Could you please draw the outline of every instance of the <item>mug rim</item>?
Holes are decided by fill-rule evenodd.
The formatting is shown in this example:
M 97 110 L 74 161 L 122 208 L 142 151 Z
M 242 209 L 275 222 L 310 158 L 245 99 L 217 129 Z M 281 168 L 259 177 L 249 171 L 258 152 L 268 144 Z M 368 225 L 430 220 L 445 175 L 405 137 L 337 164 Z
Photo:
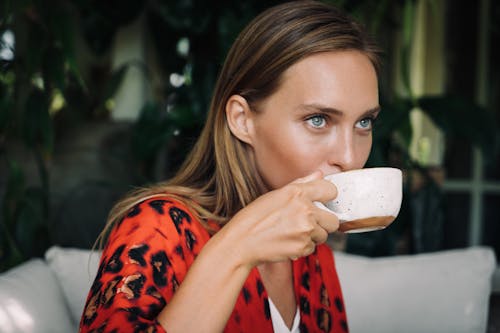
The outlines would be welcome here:
M 365 172 L 375 170 L 388 170 L 386 171 L 397 173 L 398 175 L 402 175 L 402 170 L 398 168 L 392 167 L 370 167 L 366 168 L 356 169 L 344 171 L 324 176 L 324 179 L 328 179 L 331 177 L 337 176 L 338 175 L 353 174 L 361 172 Z

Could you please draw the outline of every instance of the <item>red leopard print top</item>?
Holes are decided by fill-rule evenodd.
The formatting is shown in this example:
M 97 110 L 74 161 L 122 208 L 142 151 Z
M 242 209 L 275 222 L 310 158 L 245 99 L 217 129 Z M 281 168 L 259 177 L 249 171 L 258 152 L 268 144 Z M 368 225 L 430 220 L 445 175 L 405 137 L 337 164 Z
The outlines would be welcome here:
M 167 197 L 145 201 L 134 207 L 112 231 L 102 255 L 97 275 L 88 296 L 80 324 L 80 332 L 165 332 L 156 319 L 157 315 L 172 297 L 198 254 L 210 237 L 208 233 L 183 204 Z M 331 250 L 325 245 L 318 245 L 313 255 L 293 261 L 294 288 L 301 315 L 300 333 L 317 332 L 348 332 L 342 296 Z M 238 297 L 234 310 L 226 325 L 225 332 L 273 332 L 267 293 L 257 270 L 255 267 L 249 275 Z

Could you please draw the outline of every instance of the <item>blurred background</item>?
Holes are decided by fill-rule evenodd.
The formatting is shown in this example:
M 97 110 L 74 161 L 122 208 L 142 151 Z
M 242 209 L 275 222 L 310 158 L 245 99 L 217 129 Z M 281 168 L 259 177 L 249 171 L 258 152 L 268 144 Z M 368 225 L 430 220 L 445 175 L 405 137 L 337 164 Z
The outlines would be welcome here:
M 168 178 L 175 172 L 199 132 L 204 121 L 214 83 L 227 51 L 239 31 L 260 11 L 283 1 L 119 0 L 0 0 L 0 271 L 42 254 L 53 244 L 69 247 L 91 248 L 114 202 L 131 188 Z M 343 8 L 367 27 L 385 51 L 380 81 L 382 113 L 374 131 L 374 146 L 368 165 L 401 167 L 405 172 L 404 201 L 399 218 L 386 230 L 363 234 L 333 237 L 330 243 L 348 252 L 373 256 L 417 253 L 480 245 L 492 246 L 500 259 L 500 156 L 499 152 L 500 92 L 500 2 L 488 0 L 475 1 L 455 0 L 338 0 L 329 2 Z

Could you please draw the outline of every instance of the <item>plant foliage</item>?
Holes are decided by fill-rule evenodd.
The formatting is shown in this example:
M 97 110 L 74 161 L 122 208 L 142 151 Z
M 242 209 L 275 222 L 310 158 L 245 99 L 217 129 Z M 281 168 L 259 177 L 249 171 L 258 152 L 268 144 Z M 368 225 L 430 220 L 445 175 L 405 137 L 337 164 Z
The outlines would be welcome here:
M 121 28 L 142 17 L 146 25 L 146 36 L 153 46 L 161 76 L 164 80 L 161 91 L 150 91 L 152 98 L 142 107 L 139 118 L 130 126 L 128 148 L 136 186 L 170 176 L 180 164 L 202 126 L 216 77 L 229 46 L 245 24 L 259 12 L 280 1 L 179 1 L 157 0 L 143 1 L 25 0 L 21 1 L 7 0 L 0 5 L 0 140 L 0 153 L 2 213 L 0 223 L 0 272 L 32 256 L 42 255 L 44 250 L 51 245 L 50 226 L 51 211 L 50 164 L 56 144 L 88 121 L 108 121 L 113 108 L 112 99 L 130 67 L 140 68 L 151 80 L 151 65 L 133 61 L 113 70 L 109 60 L 115 36 Z M 380 76 L 382 113 L 374 135 L 374 147 L 369 164 L 374 165 L 394 165 L 411 170 L 420 166 L 408 156 L 408 146 L 412 136 L 409 115 L 416 106 L 422 109 L 446 134 L 460 136 L 481 147 L 485 153 L 498 149 L 495 142 L 496 129 L 489 113 L 470 101 L 450 96 L 433 96 L 413 97 L 409 81 L 409 55 L 412 39 L 416 0 L 395 0 L 371 1 L 357 0 L 353 1 L 328 1 L 342 7 L 365 23 L 386 49 L 392 45 L 391 37 L 398 31 L 403 35 L 401 71 L 406 91 L 406 96 L 398 96 L 392 87 L 388 65 Z M 405 201 L 400 222 L 392 233 L 371 233 L 353 245 L 355 251 L 372 254 L 393 254 L 395 241 L 412 221 L 411 203 Z M 36 165 L 37 179 L 28 181 L 22 165 L 27 162 L 16 160 L 14 152 L 21 150 L 27 151 L 27 159 Z M 79 43 L 83 43 L 97 62 L 90 69 L 82 63 Z M 156 167 L 164 149 L 168 150 L 168 166 L 158 174 Z M 181 84 L 167 83 L 172 74 L 176 74 Z

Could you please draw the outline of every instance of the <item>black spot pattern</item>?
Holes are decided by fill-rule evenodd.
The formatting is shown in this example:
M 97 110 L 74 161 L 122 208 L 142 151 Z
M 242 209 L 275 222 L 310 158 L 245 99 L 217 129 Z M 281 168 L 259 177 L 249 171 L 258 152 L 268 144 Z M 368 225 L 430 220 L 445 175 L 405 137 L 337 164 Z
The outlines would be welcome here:
M 131 290 L 133 294 L 133 298 L 136 298 L 140 296 L 142 288 L 143 288 L 145 280 L 145 278 L 142 274 L 138 276 L 131 276 L 127 282 L 126 280 L 126 286 Z
M 261 280 L 257 280 L 256 284 L 257 292 L 259 296 L 259 298 L 262 294 L 264 290 L 264 286 Z
M 246 304 L 249 304 L 251 300 L 251 294 L 247 288 L 243 287 L 242 289 L 242 293 Z
M 107 260 L 107 256 L 106 258 L 105 256 L 101 258 L 101 262 L 100 262 L 98 270 L 96 274 L 95 281 L 99 280 L 101 279 L 106 266 Z
M 163 216 L 164 212 L 163 206 L 169 201 L 165 200 L 155 200 L 150 202 L 149 201 L 149 206 L 153 209 L 159 214 Z
M 130 209 L 126 216 L 129 218 L 135 217 L 141 213 L 141 210 L 140 205 L 135 205 L 134 207 Z
M 146 265 L 146 260 L 144 257 L 146 253 L 149 249 L 149 245 L 143 244 L 142 245 L 131 248 L 128 253 L 129 258 L 133 261 L 139 264 L 140 266 L 145 267 Z
M 134 331 L 134 333 L 155 333 L 157 332 L 156 328 L 147 323 L 138 323 L 135 328 Z
M 309 272 L 305 272 L 302 276 L 301 281 L 302 286 L 307 290 L 309 291 L 310 289 L 310 277 Z
M 334 300 L 335 304 L 336 307 L 339 312 L 343 312 L 344 310 L 343 303 L 341 299 L 337 296 Z
M 142 313 L 141 309 L 138 307 L 132 307 L 128 308 L 124 308 L 122 309 L 128 313 L 128 320 L 134 322 L 135 322 L 141 317 Z
M 93 330 L 89 333 L 103 333 L 105 330 L 107 325 L 105 324 L 107 323 L 104 323 L 96 329 Z M 116 332 L 118 331 L 114 330 L 109 333 L 118 333 Z
M 121 217 L 118 221 L 116 225 L 116 227 L 122 226 L 121 225 L 125 219 L 125 215 L 124 217 Z
M 316 311 L 316 315 L 317 325 L 321 330 L 323 332 L 330 332 L 331 328 L 332 322 L 331 314 L 327 311 L 324 309 L 320 309 Z
M 301 296 L 300 299 L 300 308 L 304 314 L 309 315 L 310 313 L 310 305 L 309 301 L 306 296 Z
M 151 296 L 157 299 L 163 300 L 163 299 L 160 293 L 157 288 L 153 286 L 149 286 L 146 290 L 146 294 Z
M 315 265 L 315 269 L 316 273 L 321 274 L 322 270 L 321 271 L 321 266 L 318 259 L 316 259 Z
M 145 318 L 152 320 L 152 319 L 156 318 L 159 313 L 164 307 L 166 305 L 162 304 L 156 303 L 150 303 L 148 307 L 147 313 L 145 314 Z
M 172 289 L 175 293 L 179 287 L 180 284 L 179 283 L 175 275 L 173 275 L 171 279 L 172 287 Z
M 92 324 L 96 318 L 97 316 L 97 310 L 96 312 L 97 307 L 100 303 L 100 299 L 101 295 L 100 292 L 98 293 L 93 295 L 87 300 L 82 318 L 83 325 L 88 326 Z
M 108 308 L 113 304 L 114 296 L 115 298 L 117 288 L 116 287 L 118 283 L 122 280 L 122 276 L 118 275 L 108 282 L 105 287 L 102 294 L 100 296 L 100 302 L 103 306 L 104 308 Z
M 188 210 L 183 206 L 166 204 L 167 200 L 149 200 L 144 204 L 138 205 L 129 210 L 119 232 L 112 238 L 113 244 L 105 250 L 82 317 L 82 332 L 105 332 L 120 331 L 149 333 L 155 332 L 156 318 L 169 301 L 161 294 L 167 288 L 175 293 L 180 283 L 176 276 L 183 276 L 184 266 L 176 267 L 171 265 L 195 259 L 209 235 L 200 232 L 198 221 L 188 215 Z M 294 263 L 294 288 L 297 295 L 302 318 L 299 325 L 301 333 L 340 332 L 348 332 L 344 306 L 341 295 L 329 281 L 323 281 L 319 273 L 324 270 L 323 262 L 313 254 Z M 241 292 L 238 302 L 228 323 L 231 332 L 253 331 L 258 332 L 265 326 L 270 327 L 271 312 L 265 288 L 256 269 L 241 288 Z M 126 240 L 119 243 L 119 237 L 142 231 L 141 216 L 155 216 L 153 228 L 148 228 L 144 236 L 133 243 Z M 256 310 L 260 313 L 258 321 L 246 315 L 254 314 Z M 124 266 L 133 269 L 123 276 Z M 168 221 L 164 224 L 156 222 L 165 220 L 157 214 L 162 214 Z M 121 302 L 122 296 L 128 298 L 126 303 Z M 117 307 L 110 312 L 110 304 Z M 98 312 L 106 308 L 107 312 Z
M 105 265 L 102 263 L 101 264 L 96 277 L 90 289 L 90 292 L 93 294 L 97 293 L 102 288 L 102 284 L 100 276 L 102 275 L 102 271 L 104 269 Z M 99 274 L 100 272 L 101 274 Z
M 237 322 L 235 323 L 239 323 L 241 322 L 241 318 L 239 312 L 235 311 L 234 314 L 234 320 Z
M 191 252 L 197 242 L 196 236 L 189 230 L 186 229 L 185 231 L 185 235 L 186 245 Z
M 123 262 L 119 259 L 124 250 L 126 246 L 125 244 L 120 246 L 115 250 L 115 251 L 109 260 L 106 266 L 105 270 L 106 272 L 117 273 L 121 270 L 123 266 Z
M 328 307 L 330 306 L 330 301 L 326 287 L 324 284 L 322 284 L 319 291 L 320 295 L 320 301 L 323 306 Z
M 270 300 L 266 299 L 264 301 L 264 309 L 265 317 L 268 321 L 269 320 L 271 319 L 271 315 L 269 301 Z
M 151 256 L 151 261 L 150 263 L 152 267 L 153 271 L 153 279 L 155 284 L 162 287 L 167 285 L 167 281 L 166 276 L 167 266 L 170 266 L 170 263 L 165 252 L 166 251 L 159 251 Z
M 182 246 L 178 245 L 177 245 L 175 249 L 175 253 L 179 255 L 183 260 L 185 259 L 184 252 Z
M 191 223 L 191 219 L 189 215 L 184 211 L 176 207 L 173 207 L 169 209 L 169 214 L 172 220 L 173 221 L 177 231 L 180 235 L 181 231 L 180 227 L 185 219 L 188 223 Z
M 340 322 L 342 329 L 346 332 L 348 332 L 348 325 L 346 321 L 345 320 L 341 320 Z

